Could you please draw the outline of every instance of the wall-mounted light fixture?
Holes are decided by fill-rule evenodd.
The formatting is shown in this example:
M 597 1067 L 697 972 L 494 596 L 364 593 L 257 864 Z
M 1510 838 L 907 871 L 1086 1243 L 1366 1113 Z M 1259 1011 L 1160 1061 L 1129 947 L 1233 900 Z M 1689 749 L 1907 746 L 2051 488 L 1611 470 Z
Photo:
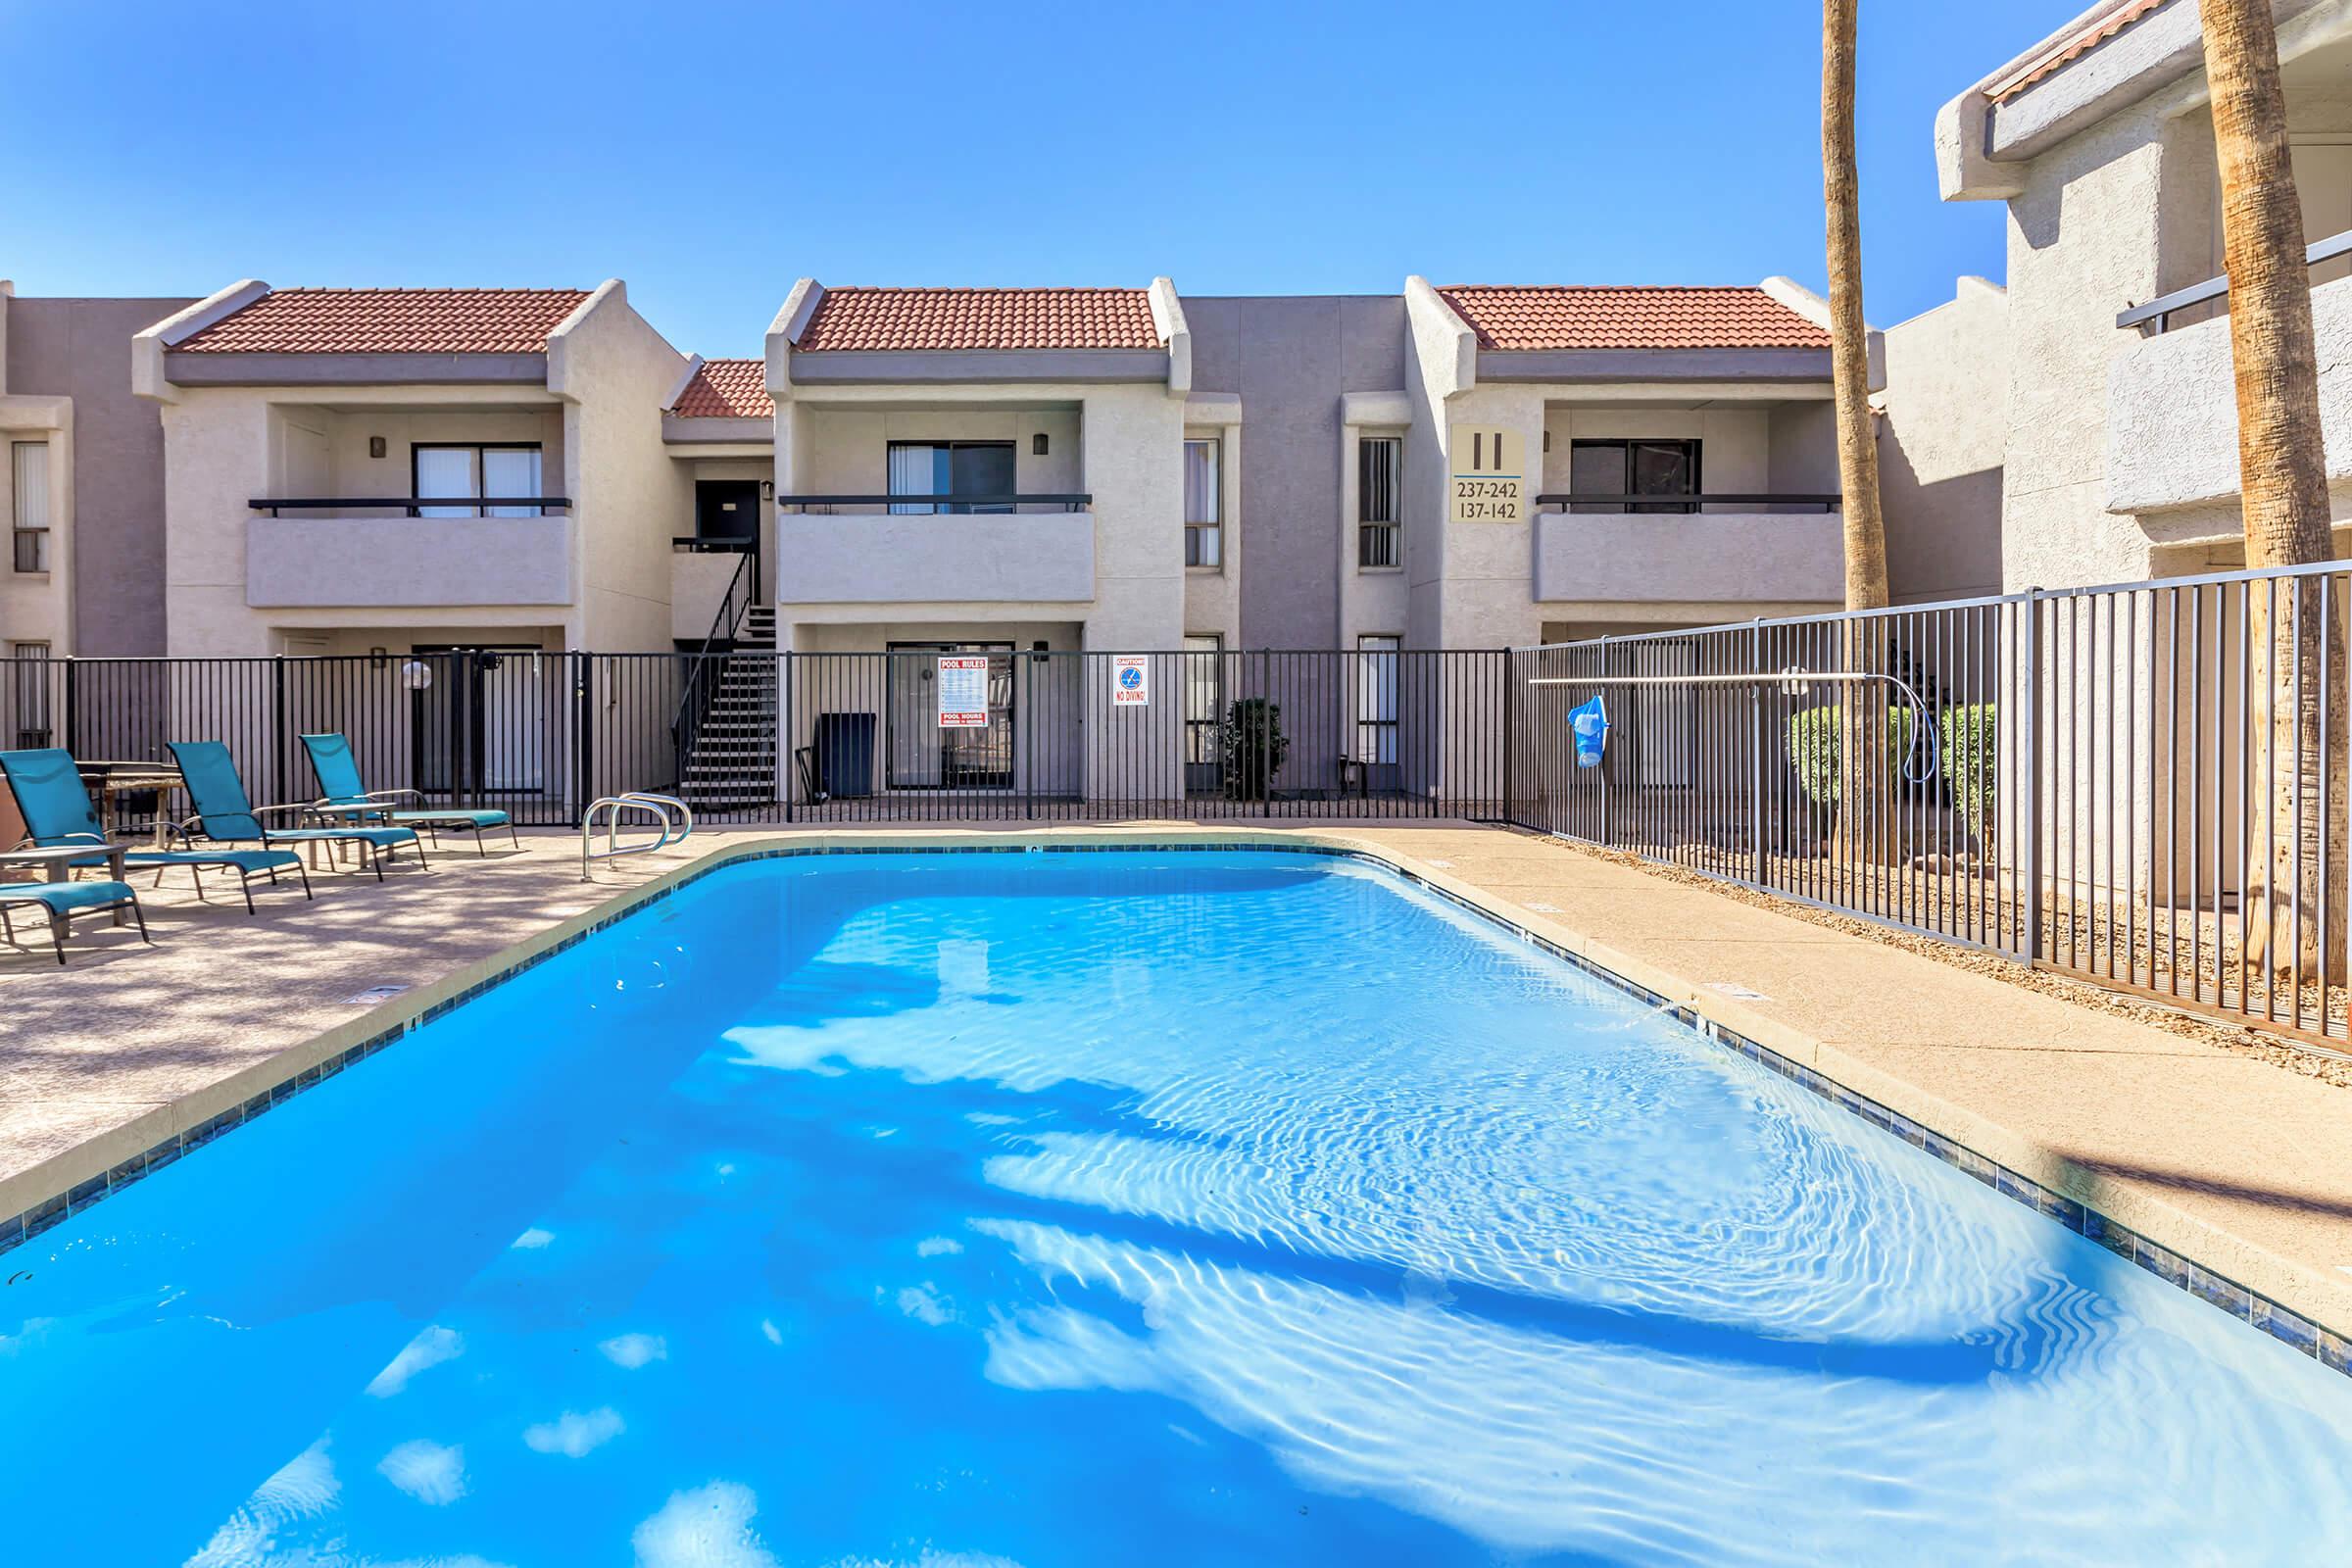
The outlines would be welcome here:
M 1049 438 L 1047 433 L 1041 431 L 1033 434 L 1032 449 L 1033 455 L 1041 457 L 1047 455 L 1049 450 Z
M 368 438 L 368 456 L 372 459 L 384 459 L 388 451 L 386 438 L 380 435 L 373 435 Z
M 772 501 L 774 496 L 774 485 L 772 480 L 761 480 L 760 485 L 761 498 L 766 501 Z
M 1549 430 L 1545 429 L 1543 433 L 1541 451 L 1548 453 L 1551 448 L 1551 438 Z
M 378 669 L 385 667 L 389 662 L 388 652 L 385 646 L 372 646 L 369 651 L 369 660 L 370 667 Z

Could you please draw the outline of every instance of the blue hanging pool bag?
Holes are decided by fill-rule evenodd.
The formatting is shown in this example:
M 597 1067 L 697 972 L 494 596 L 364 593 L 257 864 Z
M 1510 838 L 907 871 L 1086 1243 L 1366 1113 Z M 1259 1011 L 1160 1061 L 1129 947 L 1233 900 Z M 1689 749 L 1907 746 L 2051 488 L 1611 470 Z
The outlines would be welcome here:
M 1601 697 L 1596 696 L 1569 712 L 1568 719 L 1574 734 L 1578 767 L 1598 766 L 1602 761 L 1609 723 Z

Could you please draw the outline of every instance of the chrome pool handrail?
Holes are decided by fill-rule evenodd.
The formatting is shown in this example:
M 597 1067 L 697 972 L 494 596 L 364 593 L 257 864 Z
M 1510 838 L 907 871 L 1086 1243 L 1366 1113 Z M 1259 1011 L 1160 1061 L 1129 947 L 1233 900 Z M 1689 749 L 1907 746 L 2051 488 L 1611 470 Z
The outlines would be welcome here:
M 582 881 L 592 880 L 592 857 L 609 860 L 625 856 L 650 853 L 686 839 L 694 829 L 692 808 L 678 797 L 648 792 L 625 792 L 597 799 L 584 811 L 581 824 Z M 650 841 L 622 843 L 620 836 L 621 815 L 633 810 L 659 823 L 658 836 Z M 599 811 L 603 811 L 606 842 L 604 850 L 594 849 Z

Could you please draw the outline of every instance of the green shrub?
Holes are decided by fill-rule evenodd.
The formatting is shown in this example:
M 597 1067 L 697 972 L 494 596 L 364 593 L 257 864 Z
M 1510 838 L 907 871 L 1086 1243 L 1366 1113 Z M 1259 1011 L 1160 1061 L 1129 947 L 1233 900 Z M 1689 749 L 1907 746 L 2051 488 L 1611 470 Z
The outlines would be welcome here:
M 1989 834 L 1994 818 L 1998 737 L 1996 705 L 1987 703 L 1946 710 L 1940 716 L 1940 769 L 1954 807 L 1978 832 Z
M 1228 795 L 1239 800 L 1263 800 L 1269 797 L 1272 779 L 1286 760 L 1289 743 L 1281 725 L 1279 706 L 1266 699 L 1252 697 L 1234 701 L 1220 728 L 1219 741 L 1223 778 Z
M 1790 716 L 1788 730 L 1788 752 L 1802 794 L 1816 806 L 1834 808 L 1842 798 L 1842 709 L 1838 704 L 1804 710 Z M 1914 710 L 1907 705 L 1887 709 L 1887 777 L 1900 779 L 1914 725 Z

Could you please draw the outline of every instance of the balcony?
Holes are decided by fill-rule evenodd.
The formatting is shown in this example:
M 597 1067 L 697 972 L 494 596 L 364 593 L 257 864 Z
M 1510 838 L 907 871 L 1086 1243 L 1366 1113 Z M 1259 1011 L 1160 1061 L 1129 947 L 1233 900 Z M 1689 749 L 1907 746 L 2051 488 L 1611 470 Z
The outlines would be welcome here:
M 1792 605 L 1839 603 L 1844 591 L 1842 520 L 1835 494 L 1728 494 L 1666 499 L 1655 496 L 1539 495 L 1538 506 L 1676 508 L 1642 513 L 1540 511 L 1534 521 L 1534 597 L 1539 602 Z
M 2169 316 L 2194 304 L 2227 299 L 2227 280 L 2215 279 L 2124 314 L 2118 325 L 2138 325 L 2144 337 L 2126 346 L 2109 365 L 2106 510 L 2118 514 L 2140 514 L 2232 502 L 2239 492 L 2240 466 L 2232 360 L 2227 316 L 2168 327 Z M 2352 277 L 2315 285 L 2311 297 L 2327 471 L 2331 482 L 2352 481 Z M 2352 253 L 2352 233 L 2309 247 L 2313 264 Z M 2239 527 L 2232 515 L 2224 530 L 2234 535 Z
M 1095 599 L 1095 525 L 1091 495 L 1007 493 L 922 500 L 902 495 L 777 495 L 778 600 L 798 604 L 1082 604 Z
M 449 498 L 257 498 L 248 503 L 258 514 L 247 520 L 246 603 L 255 608 L 416 608 L 569 605 L 572 601 L 573 525 L 567 497 L 480 498 L 464 504 L 484 513 L 530 509 L 534 515 L 422 516 L 417 512 L 452 508 Z

